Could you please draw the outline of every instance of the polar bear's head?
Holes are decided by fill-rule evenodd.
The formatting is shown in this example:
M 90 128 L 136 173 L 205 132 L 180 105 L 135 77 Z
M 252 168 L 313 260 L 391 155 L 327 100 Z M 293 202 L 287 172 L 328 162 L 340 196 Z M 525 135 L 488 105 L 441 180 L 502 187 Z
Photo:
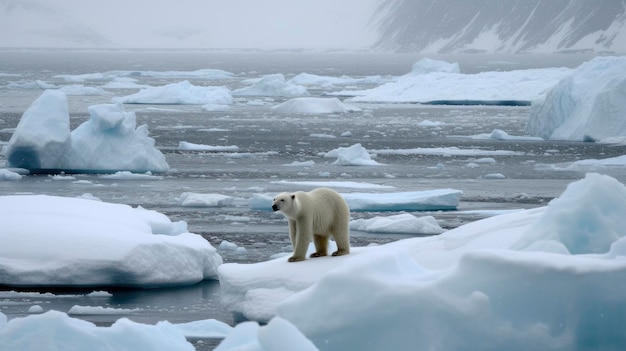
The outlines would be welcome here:
M 291 214 L 295 209 L 295 194 L 292 194 L 285 192 L 279 194 L 274 198 L 272 206 L 272 211 L 280 211 L 287 215 Z

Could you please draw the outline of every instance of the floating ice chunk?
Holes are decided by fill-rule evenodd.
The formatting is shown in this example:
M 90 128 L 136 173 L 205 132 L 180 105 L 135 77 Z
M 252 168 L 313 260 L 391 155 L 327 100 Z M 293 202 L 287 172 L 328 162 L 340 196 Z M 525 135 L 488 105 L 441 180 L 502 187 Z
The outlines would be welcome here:
M 157 212 L 123 205 L 73 198 L 36 195 L 32 196 L 0 196 L 0 220 L 3 229 L 0 233 L 0 242 L 11 242 L 11 245 L 0 245 L 0 284 L 18 286 L 167 286 L 192 284 L 202 280 L 215 278 L 217 268 L 223 261 L 207 240 L 196 234 L 188 233 L 184 222 L 172 222 L 164 215 Z
M 223 322 L 213 319 L 208 319 L 204 320 L 201 320 L 184 323 L 173 324 L 173 326 L 184 334 L 188 338 L 204 338 L 219 339 L 227 337 L 232 332 L 234 328 Z
M 38 171 L 62 170 L 88 172 L 110 172 L 120 170 L 139 172 L 153 171 L 162 172 L 170 169 L 163 154 L 154 147 L 154 140 L 148 136 L 147 125 L 136 127 L 136 118 L 134 112 L 126 112 L 121 104 L 112 104 L 92 105 L 88 109 L 91 118 L 69 133 L 69 116 L 66 95 L 60 92 L 47 90 L 29 108 L 22 117 L 19 124 L 4 150 L 7 156 L 7 162 L 10 167 L 18 167 Z
M 356 78 L 345 76 L 338 77 L 334 76 L 323 76 L 306 73 L 300 73 L 289 80 L 289 82 L 300 85 L 326 86 L 341 85 L 378 85 L 384 83 L 389 80 L 379 76 L 371 76 L 359 78 Z
M 225 146 L 218 146 L 199 144 L 192 143 L 184 141 L 181 141 L 178 148 L 181 150 L 198 151 L 224 152 L 234 152 L 239 150 L 239 147 L 235 145 Z
M 33 305 L 28 308 L 27 313 L 32 314 L 36 314 L 43 313 L 44 311 L 44 309 L 39 305 Z M 0 327 L 1 329 L 1 325 Z
M 344 166 L 378 166 L 383 165 L 371 159 L 370 155 L 364 147 L 359 143 L 358 143 L 346 148 L 344 146 L 330 151 L 325 154 L 324 157 L 329 158 L 338 158 L 333 164 Z
M 484 139 L 486 140 L 491 139 L 495 140 L 516 141 L 543 141 L 542 137 L 524 136 L 513 136 L 499 129 L 494 129 L 491 133 L 481 134 L 471 136 L 472 139 Z
M 420 122 L 419 121 L 418 126 L 423 127 L 438 127 L 444 124 L 443 122 L 426 120 L 424 120 Z
M 89 306 L 73 305 L 67 313 L 70 315 L 119 315 L 138 312 L 142 310 L 138 308 L 133 309 L 117 308 L 98 306 Z
M 431 216 L 416 217 L 412 214 L 401 214 L 384 217 L 378 216 L 367 219 L 359 219 L 350 221 L 350 229 L 368 232 L 385 233 L 416 234 L 428 235 L 440 234 L 445 231 L 439 225 L 435 218 Z
M 229 206 L 233 204 L 234 198 L 233 197 L 220 194 L 202 194 L 189 192 L 181 193 L 180 202 L 181 206 L 186 207 L 220 207 Z
M 52 90 L 47 90 L 38 97 L 24 113 L 15 131 L 3 151 L 7 156 L 7 166 L 12 167 L 24 168 L 30 170 L 63 168 L 67 163 L 67 153 L 71 150 L 70 125 L 67 97 L 64 93 Z
M 302 86 L 291 83 L 286 81 L 284 75 L 280 74 L 270 74 L 262 77 L 260 80 L 249 87 L 233 90 L 232 95 L 237 96 L 276 96 L 289 97 L 308 96 L 309 94 L 307 90 Z
M 112 101 L 116 103 L 139 104 L 196 104 L 200 105 L 213 104 L 230 105 L 233 101 L 230 91 L 224 87 L 212 87 L 196 86 L 185 80 L 179 83 L 173 83 L 159 87 L 152 87 L 144 89 L 134 94 L 126 96 L 113 98 Z
M 0 181 L 6 180 L 7 181 L 15 181 L 20 180 L 23 178 L 20 174 L 7 169 L 0 169 Z
M 554 140 L 599 140 L 611 137 L 626 136 L 626 86 L 626 57 L 597 57 L 581 65 L 569 75 L 556 84 L 544 97 L 533 102 L 530 116 L 527 126 L 527 132 L 531 135 Z
M 202 111 L 213 112 L 226 112 L 230 111 L 230 105 L 218 104 L 206 104 L 201 106 Z
M 287 164 L 283 164 L 283 166 L 294 167 L 311 167 L 315 165 L 315 162 L 311 160 L 307 161 L 294 161 L 291 163 Z
M 168 322 L 159 322 L 155 325 L 142 324 L 134 322 L 126 318 L 119 319 L 109 327 L 99 327 L 90 322 L 70 317 L 64 313 L 56 311 L 49 311 L 43 314 L 27 316 L 23 318 L 15 318 L 6 323 L 4 327 L 0 323 L 0 349 L 5 350 L 35 351 L 44 349 L 51 350 L 85 350 L 98 351 L 121 350 L 134 350 L 139 348 L 144 351 L 168 351 L 172 350 L 189 351 L 195 351 L 193 345 L 188 342 L 180 330 Z M 0 313 L 0 317 L 5 316 Z
M 319 114 L 355 112 L 361 111 L 361 109 L 355 106 L 343 103 L 342 101 L 337 98 L 326 98 L 305 97 L 301 98 L 295 98 L 273 107 L 274 110 L 281 113 Z
M 460 73 L 460 67 L 458 63 L 450 63 L 445 61 L 435 60 L 427 58 L 423 58 L 413 64 L 411 71 L 408 75 L 412 76 L 417 75 L 423 75 L 436 72 L 445 73 Z
M 500 173 L 491 173 L 483 176 L 484 179 L 506 179 L 506 176 Z

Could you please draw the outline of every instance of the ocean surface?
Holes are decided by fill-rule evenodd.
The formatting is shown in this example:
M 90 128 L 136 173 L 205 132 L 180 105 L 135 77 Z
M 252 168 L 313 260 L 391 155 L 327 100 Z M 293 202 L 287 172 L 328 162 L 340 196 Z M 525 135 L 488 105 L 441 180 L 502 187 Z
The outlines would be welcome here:
M 186 221 L 191 232 L 201 234 L 216 247 L 225 240 L 245 248 L 245 253 L 220 249 L 225 262 L 251 263 L 267 260 L 273 255 L 291 251 L 286 222 L 281 215 L 267 211 L 251 211 L 246 201 L 236 201 L 228 206 L 209 208 L 181 207 L 179 197 L 184 192 L 223 194 L 246 200 L 256 194 L 311 189 L 279 181 L 360 182 L 394 186 L 393 192 L 451 188 L 464 191 L 458 211 L 415 213 L 434 216 L 443 228 L 448 229 L 483 218 L 501 210 L 525 209 L 545 205 L 564 190 L 568 183 L 591 171 L 609 174 L 622 182 L 626 181 L 626 167 L 570 167 L 573 161 L 621 156 L 626 153 L 626 147 L 591 143 L 552 141 L 511 141 L 473 138 L 477 135 L 500 129 L 513 136 L 524 136 L 530 106 L 426 106 L 414 104 L 359 104 L 360 112 L 325 115 L 278 114 L 270 108 L 286 98 L 237 98 L 228 112 L 206 112 L 197 105 L 125 105 L 126 111 L 136 111 L 138 124 L 146 124 L 159 149 L 165 154 L 171 171 L 151 179 L 105 179 L 93 174 L 77 174 L 70 177 L 28 176 L 19 181 L 0 181 L 0 195 L 37 194 L 80 196 L 88 193 L 104 201 L 139 206 L 164 213 L 172 219 Z M 324 76 L 385 77 L 404 75 L 423 56 L 362 53 L 326 52 L 138 51 L 0 50 L 0 144 L 7 144 L 24 111 L 43 91 L 37 81 L 60 86 L 75 84 L 98 87 L 109 81 L 105 80 L 68 81 L 58 75 L 81 75 L 118 70 L 147 71 L 191 71 L 208 68 L 225 70 L 236 74 L 232 80 L 210 80 L 176 77 L 137 77 L 138 83 L 156 86 L 187 80 L 196 85 L 223 86 L 234 89 L 251 85 L 249 80 L 268 74 L 281 73 L 288 79 L 302 72 Z M 75 316 L 105 326 L 124 316 L 144 324 L 165 320 L 175 323 L 214 318 L 234 325 L 234 319 L 221 303 L 219 282 L 207 281 L 192 286 L 166 289 L 42 289 L 33 294 L 7 287 L 0 287 L 0 311 L 10 318 L 25 316 L 29 307 L 35 305 L 66 312 L 74 305 L 102 306 L 135 310 L 125 313 Z M 583 55 L 455 55 L 430 57 L 460 64 L 462 73 L 552 67 L 574 67 L 591 58 Z M 381 167 L 338 166 L 320 155 L 341 146 L 346 147 L 359 142 L 369 150 L 453 147 L 471 150 L 494 151 L 492 156 L 466 155 L 374 155 Z M 94 104 L 107 103 L 114 97 L 135 93 L 137 89 L 106 89 L 106 95 L 68 95 L 72 128 L 88 119 L 87 107 Z M 380 234 L 351 231 L 351 245 L 358 246 L 386 243 L 408 237 L 401 234 Z M 178 150 L 180 141 L 206 145 L 239 146 L 237 153 Z M 307 89 L 314 96 L 346 87 L 317 87 Z M 216 341 L 192 340 L 198 349 L 209 349 Z M 395 213 L 353 212 L 354 219 Z M 89 297 L 84 295 L 94 290 L 106 290 L 113 296 Z M 435 127 L 422 127 L 417 124 L 425 120 L 439 122 Z M 314 161 L 312 166 L 285 166 L 294 162 Z M 362 189 L 337 189 L 344 191 L 367 191 Z M 516 151 L 513 156 L 498 151 Z M 349 130 L 351 137 L 339 136 Z M 0 155 L 0 165 L 4 164 L 5 156 Z

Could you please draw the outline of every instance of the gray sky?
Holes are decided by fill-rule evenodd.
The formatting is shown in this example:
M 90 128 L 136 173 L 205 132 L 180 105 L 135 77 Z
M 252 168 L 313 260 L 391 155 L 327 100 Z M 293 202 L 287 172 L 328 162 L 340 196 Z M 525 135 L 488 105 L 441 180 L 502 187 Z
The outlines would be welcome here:
M 138 47 L 198 47 L 221 48 L 328 48 L 357 49 L 367 47 L 375 40 L 375 29 L 368 25 L 371 16 L 380 0 L 177 0 L 173 1 L 135 0 L 0 0 L 0 47 Z

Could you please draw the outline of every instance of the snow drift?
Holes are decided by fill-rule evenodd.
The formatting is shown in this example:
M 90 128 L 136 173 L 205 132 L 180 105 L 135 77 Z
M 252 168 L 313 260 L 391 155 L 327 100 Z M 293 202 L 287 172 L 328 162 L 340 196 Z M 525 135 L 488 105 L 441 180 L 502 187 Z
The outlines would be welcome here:
M 126 112 L 121 104 L 110 104 L 92 105 L 88 109 L 91 118 L 70 132 L 70 120 L 66 95 L 60 91 L 47 90 L 26 110 L 10 140 L 3 150 L 7 157 L 7 167 L 25 168 L 32 171 L 107 172 L 122 171 L 145 172 L 163 172 L 170 169 L 164 156 L 154 145 L 156 141 L 149 137 L 146 124 L 136 127 L 136 118 L 134 112 Z
M 626 57 L 598 57 L 583 64 L 553 87 L 543 98 L 533 102 L 531 113 L 527 126 L 527 132 L 532 135 L 555 140 L 601 140 L 606 138 L 626 135 Z

